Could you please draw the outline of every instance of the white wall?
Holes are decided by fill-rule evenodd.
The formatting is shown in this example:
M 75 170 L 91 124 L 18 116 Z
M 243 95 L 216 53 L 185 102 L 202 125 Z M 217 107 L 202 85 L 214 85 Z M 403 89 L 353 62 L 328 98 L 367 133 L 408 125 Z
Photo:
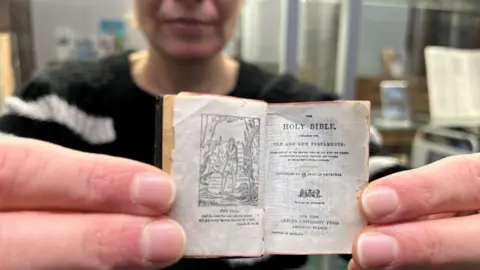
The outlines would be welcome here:
M 99 23 L 101 19 L 125 19 L 131 10 L 132 6 L 132 0 L 32 0 L 31 12 L 32 12 L 37 67 L 42 67 L 49 61 L 56 58 L 54 33 L 56 28 L 61 26 L 69 27 L 82 36 L 92 36 L 99 33 Z M 128 35 L 127 46 L 137 48 L 145 48 L 145 43 L 140 33 L 136 29 L 128 28 Z

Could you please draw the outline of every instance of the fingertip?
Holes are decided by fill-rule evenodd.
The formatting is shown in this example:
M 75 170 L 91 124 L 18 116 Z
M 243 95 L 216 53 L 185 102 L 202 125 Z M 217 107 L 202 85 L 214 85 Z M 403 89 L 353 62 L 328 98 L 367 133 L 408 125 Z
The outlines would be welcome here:
M 159 267 L 166 267 L 175 263 L 181 259 L 184 253 L 186 242 L 186 234 L 182 227 L 175 221 L 168 219 L 162 219 L 150 223 L 145 226 L 142 236 L 142 252 L 144 260 L 145 261 Z
M 176 226 L 181 237 L 181 255 L 182 257 L 186 246 L 186 244 L 187 238 L 185 230 L 183 228 L 177 221 L 173 220 L 170 219 L 169 222 L 170 222 L 175 226 Z
M 131 194 L 133 202 L 143 207 L 151 209 L 161 214 L 168 212 L 172 205 L 175 199 L 177 190 L 175 183 L 164 173 L 154 173 L 150 172 L 146 173 L 141 172 L 134 177 Z
M 170 209 L 174 202 L 176 198 L 177 194 L 177 186 L 175 182 L 172 179 L 168 178 L 169 179 L 170 187 L 171 195 L 170 199 L 168 203 L 168 208 Z
M 361 269 L 356 263 L 354 260 L 355 259 L 351 259 L 348 265 L 348 268 L 346 269 L 351 270 L 361 270 Z
M 397 258 L 399 254 L 399 245 L 396 239 L 392 236 L 371 230 L 368 230 L 359 235 L 354 244 L 354 257 L 358 263 L 358 267 L 363 267 L 369 269 L 374 269 L 385 268 L 391 265 Z
M 396 191 L 392 188 L 388 186 L 384 185 L 371 185 L 363 189 L 360 195 L 361 208 L 362 212 L 366 217 L 369 221 L 373 221 L 383 219 L 393 214 L 398 209 L 400 204 L 400 200 L 398 195 Z

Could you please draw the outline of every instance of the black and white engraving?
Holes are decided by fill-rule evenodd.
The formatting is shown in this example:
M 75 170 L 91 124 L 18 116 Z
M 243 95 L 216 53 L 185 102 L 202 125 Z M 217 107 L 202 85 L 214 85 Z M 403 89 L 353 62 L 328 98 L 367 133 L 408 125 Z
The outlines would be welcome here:
M 221 207 L 230 206 L 258 206 L 259 180 L 260 138 L 260 118 L 253 118 L 223 115 L 208 115 L 204 114 L 201 119 L 200 173 L 199 186 L 199 207 L 217 206 Z

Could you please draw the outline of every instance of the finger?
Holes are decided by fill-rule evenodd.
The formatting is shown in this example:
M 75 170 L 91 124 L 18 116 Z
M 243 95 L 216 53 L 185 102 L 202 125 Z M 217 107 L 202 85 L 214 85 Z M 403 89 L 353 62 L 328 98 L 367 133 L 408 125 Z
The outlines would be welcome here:
M 182 256 L 185 243 L 184 232 L 178 224 L 165 218 L 156 220 L 136 216 L 106 215 L 70 215 L 37 213 L 30 212 L 18 213 L 0 213 L 0 264 L 3 269 L 32 269 L 32 265 L 36 269 L 125 269 L 135 267 L 166 267 L 176 262 Z
M 457 217 L 457 214 L 455 213 L 443 213 L 445 214 L 440 214 L 430 215 L 418 218 L 416 221 L 431 220 L 435 220 L 449 218 Z
M 477 211 L 468 211 L 464 212 L 450 213 L 437 214 L 425 216 L 417 219 L 417 221 L 428 220 L 434 220 L 450 218 L 456 217 L 460 217 L 473 215 L 477 214 Z
M 350 260 L 350 261 L 347 268 L 349 270 L 361 270 L 361 268 L 356 264 L 355 260 L 351 259 L 353 260 Z
M 154 215 L 162 214 L 168 211 L 175 195 L 175 186 L 167 175 L 155 167 L 128 160 L 106 156 L 82 153 L 38 141 L 22 139 L 0 140 L 0 210 L 48 210 L 112 212 L 135 214 Z
M 464 217 L 407 223 L 389 226 L 370 227 L 355 240 L 353 255 L 356 262 L 361 269 L 452 269 L 480 269 L 480 250 L 477 245 L 480 240 L 479 227 L 480 215 L 475 215 Z
M 469 155 L 448 158 L 425 167 L 388 176 L 369 185 L 361 194 L 362 210 L 370 222 L 374 224 L 381 224 L 415 219 L 425 216 L 452 212 L 469 211 L 480 209 L 480 155 Z

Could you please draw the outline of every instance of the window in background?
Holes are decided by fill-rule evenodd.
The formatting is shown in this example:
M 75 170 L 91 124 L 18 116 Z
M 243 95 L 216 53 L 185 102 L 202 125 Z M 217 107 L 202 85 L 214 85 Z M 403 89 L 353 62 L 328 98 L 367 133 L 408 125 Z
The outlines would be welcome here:
M 427 70 L 427 65 L 425 57 L 425 49 L 430 46 L 464 49 L 480 49 L 480 2 L 464 0 L 419 0 L 415 1 L 403 0 L 365 0 L 362 12 L 361 38 L 357 71 L 357 98 L 371 100 L 373 109 L 381 108 L 379 90 L 380 81 L 393 79 L 408 80 L 410 101 L 412 105 L 412 120 L 422 122 L 429 121 L 429 94 Z
M 381 90 L 380 86 L 382 81 L 391 80 L 404 80 L 406 65 L 405 61 L 407 40 L 406 42 L 409 17 L 409 0 L 364 0 L 361 13 L 360 36 L 360 41 L 358 51 L 355 98 L 361 100 L 369 100 L 372 104 L 372 120 L 381 117 Z
M 300 64 L 300 70 L 299 77 L 303 80 L 314 84 L 323 90 L 333 92 L 335 91 L 336 83 L 337 64 L 339 40 L 339 36 L 341 12 L 341 0 L 302 0 L 301 4 L 299 52 Z
M 405 51 L 407 29 L 409 14 L 409 9 L 406 0 L 402 1 L 372 1 L 364 0 L 362 11 L 360 43 L 357 66 L 357 72 L 358 76 L 381 76 L 387 71 L 383 61 L 383 56 L 386 50 L 398 57 L 403 58 Z
M 241 58 L 245 60 L 253 63 L 271 72 L 278 73 L 279 69 L 280 49 L 281 28 L 282 12 L 282 5 L 280 0 L 245 0 L 241 21 L 241 43 L 240 47 L 241 53 Z
M 387 146 L 394 153 L 408 153 L 414 135 L 419 127 L 440 116 L 446 116 L 456 122 L 459 118 L 458 108 L 464 109 L 476 99 L 472 95 L 480 92 L 480 84 L 475 81 L 477 76 L 471 76 L 473 67 L 477 66 L 478 57 L 472 57 L 480 52 L 480 1 L 474 0 L 364 0 L 356 81 L 356 99 L 368 100 L 372 101 L 372 123 L 379 128 L 386 139 Z M 390 80 L 403 80 L 407 82 L 407 90 L 410 112 L 409 119 L 411 124 L 398 126 L 387 123 L 381 117 L 381 82 Z M 435 52 L 441 52 L 442 58 L 437 54 L 432 58 L 427 49 L 432 47 L 440 49 Z M 441 102 L 454 102 L 458 106 L 437 105 Z M 438 70 L 444 71 L 440 76 Z

